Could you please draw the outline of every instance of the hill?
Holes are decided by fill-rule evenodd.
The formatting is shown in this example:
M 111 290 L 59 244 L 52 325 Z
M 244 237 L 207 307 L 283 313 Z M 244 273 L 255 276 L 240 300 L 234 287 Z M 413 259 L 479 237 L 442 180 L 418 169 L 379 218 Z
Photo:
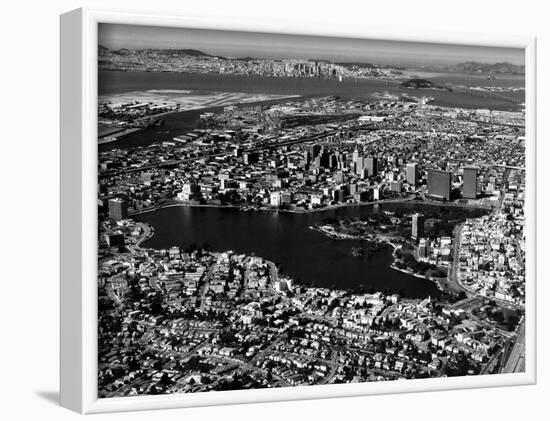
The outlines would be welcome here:
M 469 61 L 450 66 L 446 69 L 453 72 L 472 73 L 487 73 L 510 74 L 525 74 L 525 65 L 518 65 L 511 63 L 507 62 L 491 63 L 482 63 L 473 61 Z
M 205 57 L 213 57 L 213 56 L 202 51 L 194 49 L 155 49 L 151 50 L 148 51 L 150 51 L 159 53 L 164 54 L 178 55 L 182 56 Z
M 109 54 L 109 53 L 117 55 L 135 55 L 152 54 L 164 56 L 197 57 L 217 57 L 222 59 L 225 57 L 220 57 L 208 54 L 202 51 L 194 49 L 143 49 L 131 50 L 124 48 L 116 50 L 111 50 L 99 44 L 98 48 L 99 54 Z

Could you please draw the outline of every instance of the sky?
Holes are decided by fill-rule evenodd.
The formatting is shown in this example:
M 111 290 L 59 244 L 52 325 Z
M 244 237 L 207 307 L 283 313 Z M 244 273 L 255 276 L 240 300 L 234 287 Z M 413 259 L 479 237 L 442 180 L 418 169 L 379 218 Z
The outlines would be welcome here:
M 506 61 L 516 64 L 524 64 L 524 51 L 520 49 L 424 43 L 387 41 L 347 38 L 308 36 L 232 31 L 223 31 L 153 26 L 144 26 L 100 23 L 98 38 L 99 44 L 111 49 L 177 48 L 188 49 L 197 49 L 209 54 L 227 57 L 247 57 L 281 59 L 320 59 L 339 62 L 368 62 L 378 64 L 401 65 L 446 65 L 469 61 L 492 63 Z

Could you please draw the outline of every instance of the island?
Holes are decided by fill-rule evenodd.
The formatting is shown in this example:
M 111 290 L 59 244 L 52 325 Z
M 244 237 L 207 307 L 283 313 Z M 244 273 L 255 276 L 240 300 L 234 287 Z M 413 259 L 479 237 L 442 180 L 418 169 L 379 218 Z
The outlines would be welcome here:
M 400 83 L 400 87 L 411 89 L 424 89 L 439 90 L 443 90 L 452 91 L 452 87 L 438 85 L 435 83 L 426 79 L 417 78 L 413 78 Z

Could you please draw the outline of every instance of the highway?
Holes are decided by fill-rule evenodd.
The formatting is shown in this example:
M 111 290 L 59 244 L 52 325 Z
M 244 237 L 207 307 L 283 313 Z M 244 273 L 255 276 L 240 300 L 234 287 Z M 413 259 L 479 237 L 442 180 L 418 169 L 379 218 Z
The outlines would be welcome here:
M 523 318 L 517 330 L 518 335 L 515 343 L 508 357 L 502 366 L 501 373 L 518 373 L 525 372 L 525 318 Z
M 493 355 L 480 372 L 481 375 L 486 374 L 495 374 L 495 369 L 499 363 L 501 364 L 507 353 L 511 345 L 511 341 L 506 341 L 500 349 Z
M 455 228 L 453 242 L 453 255 L 451 264 L 449 265 L 448 276 L 448 280 L 452 290 L 455 292 L 458 291 L 464 291 L 467 295 L 471 296 L 474 292 L 465 287 L 462 283 L 459 282 L 457 274 L 458 270 L 458 265 L 460 254 L 460 249 L 462 233 L 465 224 L 461 223 Z

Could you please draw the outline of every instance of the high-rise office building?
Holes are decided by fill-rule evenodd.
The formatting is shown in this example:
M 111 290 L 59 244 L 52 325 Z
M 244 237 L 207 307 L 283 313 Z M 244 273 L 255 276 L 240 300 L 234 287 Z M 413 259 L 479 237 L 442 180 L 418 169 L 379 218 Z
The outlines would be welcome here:
M 369 157 L 365 158 L 365 168 L 367 169 L 369 178 L 370 177 L 378 175 L 377 174 L 377 166 L 378 162 L 376 157 Z
M 332 196 L 333 200 L 337 202 L 344 202 L 346 192 L 345 191 L 343 188 L 339 188 L 334 190 L 333 189 Z
M 436 199 L 443 200 L 450 200 L 451 186 L 451 179 L 452 173 L 449 171 L 438 170 L 434 169 L 430 169 L 428 172 L 428 196 Z
M 353 163 L 356 163 L 358 160 L 360 156 L 358 148 L 356 147 L 353 152 L 352 159 L 353 159 Z
M 310 151 L 306 150 L 303 153 L 303 159 L 306 166 L 310 165 L 311 157 Z
M 319 154 L 321 151 L 321 146 L 317 144 L 313 144 L 315 145 L 310 146 L 310 150 L 311 159 L 315 159 Z
M 424 215 L 419 213 L 416 213 L 412 215 L 412 232 L 411 237 L 416 240 L 424 236 L 424 225 L 425 219 Z
M 113 198 L 108 201 L 109 213 L 109 217 L 114 219 L 118 221 L 122 220 L 127 219 L 128 215 L 128 202 L 121 198 Z
M 365 159 L 361 156 L 359 156 L 357 160 L 355 162 L 355 173 L 361 177 L 363 176 L 363 171 L 365 168 Z
M 477 199 L 477 168 L 473 167 L 465 167 L 463 170 L 463 198 L 472 199 Z
M 330 154 L 329 157 L 329 168 L 333 168 L 331 169 L 337 168 L 338 164 L 338 159 L 337 155 L 333 154 Z
M 408 163 L 406 166 L 406 181 L 410 184 L 414 186 L 418 185 L 418 164 L 416 163 Z
M 330 160 L 331 155 L 326 151 L 321 151 L 319 155 L 317 156 L 316 160 L 318 160 L 318 165 L 319 167 L 328 168 L 330 167 L 331 159 Z

